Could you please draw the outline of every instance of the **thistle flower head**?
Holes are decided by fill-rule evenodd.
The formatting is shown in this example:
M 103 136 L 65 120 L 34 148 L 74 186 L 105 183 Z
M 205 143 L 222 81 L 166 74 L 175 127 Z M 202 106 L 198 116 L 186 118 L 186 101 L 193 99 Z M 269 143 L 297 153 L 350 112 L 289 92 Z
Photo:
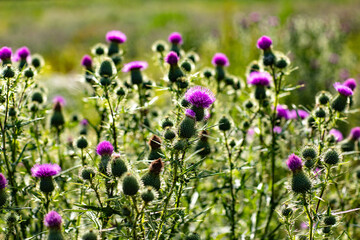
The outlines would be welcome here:
M 173 44 L 182 44 L 183 42 L 183 40 L 181 34 L 177 32 L 174 32 L 170 34 L 168 38 L 168 41 Z
M 295 171 L 301 169 L 303 164 L 301 158 L 294 154 L 292 154 L 288 157 L 288 161 L 287 159 L 286 163 L 288 167 L 291 171 Z
M 138 69 L 142 70 L 147 68 L 148 67 L 148 63 L 144 61 L 135 61 L 125 64 L 123 68 L 122 67 L 122 72 L 128 72 L 134 69 Z
M 197 86 L 190 88 L 185 94 L 184 98 L 189 102 L 196 107 L 203 108 L 208 108 L 216 99 L 214 95 L 209 89 L 200 86 Z
M 54 105 L 61 104 L 59 105 L 64 106 L 66 103 L 65 99 L 61 96 L 55 96 L 53 99 L 53 100 Z
M 270 83 L 272 79 L 271 75 L 267 72 L 261 72 L 253 71 L 255 72 L 251 72 L 247 80 L 249 84 L 255 85 L 268 86 Z
M 61 226 L 62 221 L 62 217 L 55 211 L 51 211 L 45 216 L 44 221 L 45 226 L 49 227 L 50 228 L 60 228 Z
M 87 126 L 89 123 L 87 119 L 84 119 L 80 121 L 80 125 L 85 126 Z
M 88 68 L 92 66 L 92 60 L 90 56 L 88 55 L 84 55 L 81 61 L 81 65 Z
M 26 47 L 24 47 L 26 46 L 22 47 L 18 49 L 17 48 L 16 54 L 16 58 L 17 56 L 18 60 L 22 59 L 26 59 L 30 54 L 30 50 Z
M 161 158 L 157 159 L 151 162 L 150 166 L 149 167 L 149 171 L 152 173 L 156 174 L 160 174 L 160 173 L 164 167 L 164 163 L 163 163 Z
M 0 175 L 0 190 L 6 188 L 7 184 L 7 180 L 3 174 L 1 172 Z
M 31 169 L 32 176 L 35 177 L 41 178 L 46 177 L 50 177 L 58 174 L 61 170 L 60 166 L 56 164 L 52 164 L 50 163 L 48 164 L 35 164 Z
M 282 128 L 280 126 L 276 126 L 273 128 L 273 132 L 279 134 L 282 132 Z
M 5 46 L 1 48 L 0 51 L 0 58 L 1 60 L 10 59 L 12 54 L 12 49 L 8 47 Z
M 333 85 L 337 92 L 342 95 L 348 97 L 348 96 L 352 96 L 353 95 L 353 91 L 347 86 L 340 84 L 342 83 L 337 82 L 335 83 L 333 84 L 335 85 Z
M 106 40 L 109 42 L 113 42 L 121 44 L 122 43 L 126 42 L 127 38 L 125 34 L 120 31 L 116 30 L 112 30 L 112 31 L 107 32 L 106 36 Z
M 212 60 L 212 64 L 215 66 L 229 66 L 229 61 L 226 55 L 222 53 L 217 53 L 213 56 Z
M 357 83 L 355 79 L 351 78 L 347 79 L 343 84 L 345 86 L 349 88 L 353 91 L 354 91 L 357 85 Z
M 106 141 L 103 141 L 99 143 L 96 149 L 97 154 L 101 156 L 106 155 L 111 156 L 113 152 L 114 149 L 112 144 L 110 142 Z
M 278 105 L 276 108 L 277 113 L 277 117 L 280 118 L 289 119 L 289 111 L 285 105 Z
M 341 132 L 339 130 L 335 129 L 331 129 L 329 132 L 329 135 L 333 135 L 336 141 L 339 142 L 343 140 L 343 136 Z
M 178 54 L 177 56 L 176 52 L 172 51 L 170 52 L 169 52 L 167 56 L 166 55 L 165 60 L 168 64 L 173 65 L 178 63 L 179 59 Z
M 196 113 L 191 109 L 186 109 L 185 112 L 185 114 L 187 117 L 194 118 L 196 117 Z
M 360 139 L 360 127 L 355 127 L 351 129 L 350 136 L 352 140 L 356 141 Z
M 306 111 L 301 109 L 296 109 L 298 110 L 292 109 L 294 110 L 289 111 L 289 116 L 290 114 L 289 118 L 292 119 L 299 119 L 297 118 L 303 119 L 307 118 L 309 115 L 310 114 Z
M 270 37 L 263 35 L 265 36 L 260 37 L 257 42 L 257 47 L 260 49 L 264 50 L 270 48 L 272 44 L 272 41 Z

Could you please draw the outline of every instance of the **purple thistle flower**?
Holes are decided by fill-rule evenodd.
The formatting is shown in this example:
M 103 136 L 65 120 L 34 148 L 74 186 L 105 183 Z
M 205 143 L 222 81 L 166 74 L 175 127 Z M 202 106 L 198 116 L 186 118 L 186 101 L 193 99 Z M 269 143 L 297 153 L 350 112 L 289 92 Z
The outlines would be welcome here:
M 59 229 L 61 226 L 62 221 L 62 217 L 55 211 L 51 211 L 45 216 L 44 221 L 45 226 L 49 227 L 50 228 L 55 228 Z
M 196 86 L 187 90 L 184 97 L 186 100 L 196 107 L 203 108 L 208 108 L 216 99 L 214 95 L 209 89 L 200 86 Z
M 337 143 L 338 142 L 339 142 L 343 140 L 343 136 L 341 132 L 339 130 L 335 129 L 331 129 L 329 132 L 329 135 L 333 135 Z
M 260 37 L 257 42 L 257 47 L 260 49 L 264 50 L 270 48 L 272 44 L 272 41 L 270 37 L 263 35 L 265 36 Z
M 309 115 L 310 114 L 306 111 L 301 109 L 297 109 L 297 110 L 294 109 L 288 112 L 289 115 L 289 119 L 302 119 L 302 120 L 308 117 Z
M 3 174 L 1 172 L 0 175 L 0 190 L 4 189 L 5 187 L 6 189 L 7 184 L 7 180 Z
M 3 60 L 7 60 L 11 58 L 12 53 L 12 49 L 8 47 L 5 46 L 1 48 L 0 51 L 0 59 Z
M 173 44 L 182 44 L 183 42 L 181 34 L 177 32 L 174 32 L 170 34 L 168 38 L 168 41 Z
M 353 95 L 353 91 L 348 87 L 338 82 L 337 82 L 333 85 L 334 87 L 338 92 L 340 94 L 347 97 Z
M 279 118 L 283 118 L 287 120 L 289 119 L 289 111 L 285 105 L 278 105 L 276 109 L 277 113 L 277 117 Z
M 166 55 L 165 60 L 168 64 L 173 65 L 177 64 L 179 60 L 179 58 L 176 52 L 172 51 L 170 52 L 169 52 L 167 56 Z
M 355 127 L 351 129 L 350 136 L 352 140 L 356 141 L 360 139 L 360 127 Z
M 302 163 L 303 165 L 301 158 L 294 154 L 292 154 L 288 157 L 288 161 L 287 159 L 286 163 L 288 167 L 291 171 L 295 171 L 301 169 L 302 167 Z
M 109 42 L 113 42 L 118 43 L 120 44 L 125 42 L 127 39 L 126 35 L 120 31 L 116 30 L 112 30 L 112 31 L 107 32 L 106 36 L 106 40 Z
M 271 75 L 267 72 L 259 72 L 253 71 L 255 72 L 251 72 L 247 80 L 249 85 L 250 84 L 255 85 L 268 86 L 270 83 L 272 79 Z
M 194 118 L 196 117 L 196 113 L 191 109 L 186 109 L 185 114 L 187 117 Z
M 87 126 L 89 123 L 87 119 L 84 119 L 80 121 L 80 125 L 85 126 Z
M 23 46 L 25 47 L 22 47 L 18 49 L 17 48 L 16 54 L 17 60 L 24 59 L 25 59 L 30 55 L 30 51 L 27 47 Z
M 41 178 L 46 177 L 50 177 L 56 175 L 61 171 L 61 167 L 59 165 L 50 163 L 48 164 L 44 164 L 38 165 L 40 164 L 35 164 L 31 169 L 32 176 L 35 177 Z
M 343 84 L 345 86 L 349 88 L 353 91 L 354 91 L 357 85 L 357 83 L 355 79 L 351 78 L 347 79 Z
M 110 142 L 106 141 L 103 141 L 99 143 L 96 149 L 97 154 L 101 156 L 107 155 L 110 156 L 112 155 L 114 149 L 113 146 Z
M 212 64 L 215 66 L 229 66 L 229 61 L 226 55 L 222 53 L 217 53 L 213 56 L 212 60 Z
M 81 62 L 81 65 L 85 67 L 90 68 L 92 67 L 92 58 L 88 55 L 84 55 Z
M 274 133 L 280 134 L 282 132 L 282 128 L 280 126 L 276 126 L 273 128 L 273 132 L 276 132 Z
M 148 67 L 148 63 L 144 61 L 135 61 L 125 64 L 123 68 L 122 67 L 122 72 L 128 72 L 134 69 L 138 69 L 142 70 L 147 68 Z
M 62 106 L 64 106 L 66 103 L 65 99 L 61 96 L 56 96 L 53 98 L 53 102 L 55 105 L 60 104 Z

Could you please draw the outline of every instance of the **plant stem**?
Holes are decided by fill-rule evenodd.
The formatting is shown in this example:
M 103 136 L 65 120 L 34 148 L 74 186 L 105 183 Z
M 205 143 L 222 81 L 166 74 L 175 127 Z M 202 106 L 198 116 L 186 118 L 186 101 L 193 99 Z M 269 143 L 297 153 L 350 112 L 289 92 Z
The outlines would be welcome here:
M 112 129 L 114 144 L 114 149 L 116 153 L 118 151 L 117 138 L 116 125 L 115 121 L 115 117 L 111 102 L 110 103 L 110 98 L 108 93 L 108 89 L 106 85 L 104 88 L 105 92 L 105 97 L 108 103 L 112 119 Z
M 236 239 L 235 224 L 235 200 L 236 202 L 235 196 L 233 182 L 233 168 L 232 157 L 232 153 L 228 144 L 228 140 L 227 137 L 226 132 L 223 132 L 224 136 L 226 149 L 228 154 L 228 162 L 230 170 L 230 176 L 229 180 L 231 197 L 231 239 Z
M 303 194 L 304 208 L 306 213 L 309 221 L 309 240 L 313 240 L 313 220 L 311 216 L 311 214 L 307 206 L 306 197 L 305 193 Z

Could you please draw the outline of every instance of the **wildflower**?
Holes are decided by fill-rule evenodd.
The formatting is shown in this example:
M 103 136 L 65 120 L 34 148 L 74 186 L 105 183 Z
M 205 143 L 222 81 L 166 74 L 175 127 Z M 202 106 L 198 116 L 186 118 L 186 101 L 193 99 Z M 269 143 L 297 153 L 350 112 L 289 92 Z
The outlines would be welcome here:
M 92 60 L 90 56 L 89 55 L 85 55 L 85 57 L 84 55 L 81 61 L 81 65 L 85 67 L 85 68 L 89 70 L 92 69 Z
M 0 174 L 0 207 L 4 206 L 6 204 L 8 197 L 7 193 L 6 193 L 5 189 L 7 186 L 7 181 L 5 177 L 1 172 Z
M 99 143 L 96 149 L 97 154 L 101 156 L 101 160 L 99 164 L 99 171 L 104 174 L 106 174 L 107 170 L 108 162 L 109 162 L 114 149 L 112 144 L 110 142 L 106 141 L 103 141 Z
M 338 142 L 339 142 L 343 140 L 343 136 L 341 132 L 339 130 L 335 129 L 331 129 L 329 132 L 329 135 L 335 136 L 334 137 L 337 143 Z
M 251 71 L 247 79 L 248 83 L 249 84 L 254 85 L 256 86 L 255 91 L 255 98 L 259 100 L 262 100 L 266 98 L 266 87 L 269 86 L 272 79 L 271 75 L 269 73 L 265 72 L 263 72 L 253 71 L 252 73 Z
M 191 109 L 187 109 L 185 110 L 185 114 L 187 117 L 194 118 L 195 120 L 196 114 L 192 109 Z
M 354 141 L 358 141 L 360 138 L 360 127 L 354 127 L 356 128 L 352 128 L 350 134 L 350 138 Z
M 125 34 L 119 31 L 115 30 L 107 32 L 106 36 L 106 40 L 111 43 L 108 49 L 108 56 L 112 56 L 118 54 L 120 50 L 119 49 L 119 44 L 120 44 L 124 43 L 127 39 Z
M 24 47 L 19 48 L 16 52 L 17 61 L 18 60 L 26 60 L 29 55 L 30 57 L 30 50 L 28 48 L 24 46 Z
M 126 43 L 127 38 L 125 34 L 120 31 L 116 30 L 114 30 L 107 32 L 106 37 L 106 39 L 107 41 L 112 43 L 113 42 L 120 44 L 124 43 L 125 41 Z
M 263 35 L 265 36 L 260 37 L 257 42 L 257 47 L 260 49 L 265 50 L 270 48 L 272 44 L 272 41 L 270 37 Z
M 110 142 L 106 141 L 103 141 L 99 143 L 96 149 L 97 154 L 103 157 L 104 156 L 111 156 L 113 152 L 114 149 L 112 144 Z
M 306 111 L 301 109 L 294 109 L 289 112 L 290 117 L 289 115 L 290 120 L 291 119 L 302 119 L 302 120 L 308 117 L 309 115 L 310 114 Z
M 61 104 L 59 105 L 64 106 L 66 103 L 65 99 L 61 96 L 56 96 L 52 99 L 54 100 L 52 101 L 54 105 Z
M 62 217 L 55 211 L 51 211 L 45 216 L 44 221 L 44 223 L 46 227 L 48 227 L 50 231 L 49 230 L 48 240 L 63 240 L 64 238 L 61 232 Z
M 180 46 L 183 42 L 181 34 L 177 32 L 174 32 L 170 34 L 168 40 L 171 44 L 171 48 L 170 50 L 176 53 L 177 53 L 178 56 L 180 56 Z
M 289 112 L 289 111 L 286 106 L 287 105 L 279 105 L 276 107 L 277 117 L 279 118 L 283 118 L 287 120 L 290 119 Z
M 49 193 L 53 191 L 55 188 L 52 176 L 59 174 L 61 170 L 61 168 L 58 164 L 44 164 L 38 165 L 40 164 L 35 164 L 31 169 L 32 176 L 35 177 L 40 178 L 40 190 L 45 193 Z
M 286 162 L 287 166 L 291 170 L 293 174 L 292 179 L 292 190 L 296 193 L 304 193 L 308 192 L 311 188 L 311 183 L 309 179 L 305 174 L 302 169 L 303 163 L 301 159 L 301 158 L 294 154 L 291 154 Z
M 185 93 L 185 99 L 189 102 L 194 106 L 200 108 L 209 108 L 211 105 L 216 99 L 214 95 L 209 89 L 200 86 L 196 86 L 191 88 Z
M 178 65 L 179 58 L 177 53 L 173 51 L 172 51 L 168 53 L 169 54 L 165 57 L 165 61 L 170 65 L 168 76 L 169 81 L 173 83 L 178 81 L 179 80 L 184 77 L 184 74 L 181 69 Z
M 143 82 L 143 78 L 141 73 L 140 71 L 145 69 L 148 67 L 148 63 L 143 61 L 133 61 L 135 62 L 126 63 L 122 69 L 122 72 L 131 72 L 131 80 L 132 84 L 140 84 Z
M 216 53 L 213 57 L 212 59 L 212 63 L 215 67 L 220 66 L 222 67 L 226 66 L 226 67 L 230 65 L 229 62 L 229 61 L 226 55 L 222 53 Z
M 341 112 L 345 110 L 348 101 L 348 97 L 353 95 L 353 91 L 348 87 L 337 82 L 334 85 L 334 87 L 337 91 L 339 93 L 338 96 L 335 97 L 331 104 L 331 107 L 336 111 Z
M 9 64 L 11 64 L 12 49 L 8 47 L 5 46 L 0 49 L 0 58 L 3 64 L 3 66 Z
M 226 55 L 222 53 L 216 53 L 212 59 L 212 63 L 215 67 L 215 79 L 217 80 L 218 84 L 218 89 L 219 87 L 220 82 L 226 78 L 226 74 L 224 68 L 225 67 L 229 66 L 229 61 Z
M 276 126 L 273 128 L 273 132 L 278 134 L 282 133 L 282 128 L 280 126 Z
M 357 85 L 357 83 L 355 79 L 351 78 L 347 79 L 343 84 L 345 86 L 349 88 L 353 91 L 354 91 Z

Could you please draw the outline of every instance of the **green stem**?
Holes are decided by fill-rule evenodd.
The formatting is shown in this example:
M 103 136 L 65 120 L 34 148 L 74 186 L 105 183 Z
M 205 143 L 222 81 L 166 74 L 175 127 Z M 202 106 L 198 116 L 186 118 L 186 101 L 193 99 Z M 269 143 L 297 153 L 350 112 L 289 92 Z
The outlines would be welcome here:
M 114 149 L 116 153 L 118 151 L 117 136 L 116 127 L 115 116 L 110 99 L 108 92 L 108 90 L 107 86 L 104 87 L 105 93 L 105 97 L 109 106 L 110 111 L 112 119 L 112 126 L 111 124 L 112 129 L 114 144 Z
M 309 240 L 313 240 L 313 220 L 311 216 L 310 212 L 307 206 L 306 197 L 305 192 L 303 195 L 304 206 L 305 212 L 306 212 L 309 223 Z

